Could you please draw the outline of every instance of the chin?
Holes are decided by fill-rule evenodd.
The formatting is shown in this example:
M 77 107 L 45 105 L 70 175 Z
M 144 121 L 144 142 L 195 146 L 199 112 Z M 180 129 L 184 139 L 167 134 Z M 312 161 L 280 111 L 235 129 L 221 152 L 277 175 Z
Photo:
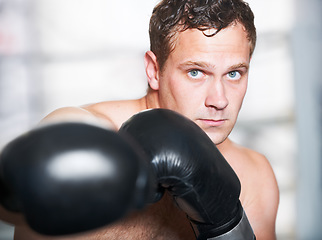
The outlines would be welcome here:
M 228 135 L 226 135 L 215 133 L 208 133 L 206 130 L 206 133 L 208 136 L 212 141 L 215 145 L 218 145 L 222 143 L 227 139 Z

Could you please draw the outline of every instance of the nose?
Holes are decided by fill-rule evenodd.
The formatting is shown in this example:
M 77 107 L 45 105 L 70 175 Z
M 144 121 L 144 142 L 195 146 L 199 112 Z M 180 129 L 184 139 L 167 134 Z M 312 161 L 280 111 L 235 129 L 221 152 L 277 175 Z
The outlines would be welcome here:
M 221 110 L 225 109 L 228 105 L 229 102 L 226 95 L 224 83 L 219 79 L 213 79 L 209 85 L 207 91 L 205 102 L 205 106 L 208 107 L 213 108 L 217 110 Z

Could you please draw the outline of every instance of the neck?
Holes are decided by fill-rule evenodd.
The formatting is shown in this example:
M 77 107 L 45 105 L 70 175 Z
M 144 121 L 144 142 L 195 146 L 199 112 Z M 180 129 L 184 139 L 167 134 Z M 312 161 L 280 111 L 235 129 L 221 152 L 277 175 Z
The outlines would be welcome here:
M 234 143 L 227 137 L 222 143 L 216 145 L 216 146 L 221 153 L 223 154 L 230 149 L 232 144 Z
M 159 100 L 158 91 L 157 91 L 150 89 L 149 89 L 146 96 L 144 97 L 146 102 L 146 107 L 147 109 L 156 108 L 160 108 Z

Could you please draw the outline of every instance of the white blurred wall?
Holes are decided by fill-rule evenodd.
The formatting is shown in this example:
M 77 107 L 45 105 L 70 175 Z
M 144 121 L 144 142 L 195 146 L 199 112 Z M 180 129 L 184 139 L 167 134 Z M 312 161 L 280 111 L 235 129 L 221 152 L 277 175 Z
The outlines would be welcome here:
M 322 59 L 322 1 L 316 0 L 309 0 L 305 1 L 296 0 L 296 20 L 294 29 L 292 42 L 294 58 L 296 106 L 296 118 L 298 137 L 297 181 L 296 207 L 297 219 L 297 235 L 299 239 L 321 240 L 322 236 L 322 135 L 322 76 L 320 75 Z
M 121 1 L 99 0 L 0 0 L 0 147 L 19 134 L 37 124 L 40 119 L 50 112 L 59 107 L 84 104 L 106 100 L 136 98 L 144 95 L 146 88 L 146 81 L 143 63 L 144 52 L 149 49 L 148 28 L 149 18 L 156 0 L 125 0 Z M 264 153 L 271 162 L 279 183 L 281 198 L 277 221 L 278 240 L 295 239 L 296 199 L 295 200 L 296 168 L 295 164 L 297 137 L 295 130 L 294 98 L 294 76 L 291 47 L 291 32 L 294 26 L 294 0 L 248 0 L 254 12 L 258 36 L 257 46 L 252 60 L 248 90 L 236 129 L 232 132 L 232 138 L 242 144 Z M 5 233 L 11 237 L 12 228 Z

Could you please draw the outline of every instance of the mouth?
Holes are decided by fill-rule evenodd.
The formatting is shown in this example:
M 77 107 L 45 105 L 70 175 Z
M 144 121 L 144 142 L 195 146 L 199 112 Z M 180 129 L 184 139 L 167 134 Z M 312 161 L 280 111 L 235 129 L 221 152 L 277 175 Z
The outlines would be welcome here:
M 198 121 L 197 122 L 201 123 L 202 126 L 207 127 L 219 127 L 223 125 L 227 120 L 228 119 L 210 119 L 204 118 L 206 119 L 201 118 L 196 120 Z

